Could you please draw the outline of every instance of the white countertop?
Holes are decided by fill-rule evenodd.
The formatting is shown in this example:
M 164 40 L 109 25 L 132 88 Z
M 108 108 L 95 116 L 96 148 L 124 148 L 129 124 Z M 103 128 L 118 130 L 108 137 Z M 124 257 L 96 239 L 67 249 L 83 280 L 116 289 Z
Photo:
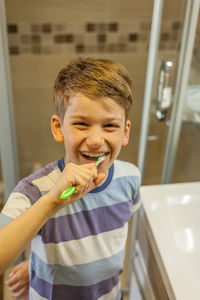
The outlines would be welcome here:
M 141 189 L 141 193 L 144 209 L 148 220 L 164 265 L 171 285 L 174 293 L 177 300 L 200 300 L 200 182 L 195 182 L 193 183 L 170 184 L 164 185 L 143 186 Z

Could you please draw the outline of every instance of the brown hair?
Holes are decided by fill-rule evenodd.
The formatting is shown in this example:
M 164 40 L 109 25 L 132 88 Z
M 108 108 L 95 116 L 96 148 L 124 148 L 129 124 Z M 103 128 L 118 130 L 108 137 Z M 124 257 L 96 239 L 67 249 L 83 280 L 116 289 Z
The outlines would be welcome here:
M 60 71 L 55 81 L 54 90 L 54 100 L 56 112 L 60 117 L 62 122 L 63 120 L 69 98 L 75 93 L 81 93 L 89 97 L 97 98 L 108 97 L 113 99 L 125 109 L 125 115 L 127 116 L 132 104 L 132 99 L 133 99 L 131 86 L 132 82 L 129 74 L 123 66 L 117 62 L 111 60 L 103 59 L 79 58 L 70 63 Z

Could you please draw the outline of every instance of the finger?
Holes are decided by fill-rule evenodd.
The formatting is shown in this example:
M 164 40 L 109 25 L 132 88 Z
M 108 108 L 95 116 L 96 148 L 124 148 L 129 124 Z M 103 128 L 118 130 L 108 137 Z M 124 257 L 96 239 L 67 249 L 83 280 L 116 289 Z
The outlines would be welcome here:
M 93 189 L 94 189 L 95 185 L 93 179 L 91 180 L 87 183 L 82 191 L 82 193 L 86 194 L 87 193 Z
M 105 178 L 107 176 L 103 173 L 98 173 L 98 175 L 96 179 L 94 181 L 95 186 L 97 186 L 101 184 Z
M 18 299 L 23 300 L 28 300 L 28 295 L 24 295 L 26 296 L 22 296 Z
M 16 273 L 10 277 L 11 278 L 7 280 L 6 283 L 8 286 L 12 286 L 21 281 L 24 285 L 25 280 L 22 280 L 25 278 L 21 276 L 19 272 Z
M 76 183 L 77 189 L 77 193 L 82 193 L 89 188 L 92 184 L 95 178 L 96 173 L 95 172 L 94 170 L 89 170 L 85 171 L 84 169 L 84 173 L 80 173 L 76 175 L 77 185 Z
M 12 296 L 18 298 L 16 297 L 26 296 L 24 295 L 28 293 L 28 286 L 27 285 L 17 291 L 16 292 L 12 292 L 11 295 Z
M 84 176 L 88 176 L 92 178 L 95 178 L 97 175 L 97 166 L 96 168 L 95 164 L 91 164 L 91 165 L 90 167 L 90 163 L 89 165 L 85 165 L 81 167 L 78 173 L 84 178 Z
M 97 168 L 95 163 L 88 163 L 90 164 L 82 165 L 77 165 L 77 167 L 81 172 L 82 170 L 83 175 L 84 173 L 89 174 L 93 174 L 91 175 L 95 177 L 97 174 Z
M 18 275 L 18 273 L 21 269 L 21 263 L 19 264 L 13 268 L 11 272 L 8 277 L 9 278 L 6 282 L 6 284 L 12 284 L 19 280 L 19 276 L 21 275 Z
M 9 274 L 8 277 L 10 278 L 16 273 L 18 269 L 16 265 Z
M 93 174 L 93 177 L 96 178 L 97 176 L 98 171 L 97 167 L 95 163 L 92 163 L 87 165 L 89 170 L 91 170 Z
M 23 281 L 25 280 L 20 280 L 22 281 L 19 281 L 13 285 L 10 285 L 8 288 L 11 292 L 15 292 L 22 288 L 26 285 L 27 285 L 27 282 Z
M 11 286 L 17 282 L 18 282 L 19 279 L 18 276 L 14 275 L 11 276 L 13 277 L 11 277 L 7 280 L 5 282 L 7 286 Z

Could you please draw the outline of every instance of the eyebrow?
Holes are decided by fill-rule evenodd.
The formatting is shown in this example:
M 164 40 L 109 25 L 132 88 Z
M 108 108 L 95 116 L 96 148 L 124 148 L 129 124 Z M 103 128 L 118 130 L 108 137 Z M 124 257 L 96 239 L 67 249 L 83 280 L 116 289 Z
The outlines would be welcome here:
M 94 119 L 93 118 L 92 116 L 86 116 L 82 114 L 72 114 L 71 117 L 73 119 L 77 119 L 77 118 L 85 120 L 88 119 L 86 120 L 90 119 Z M 116 117 L 112 116 L 114 117 L 108 117 L 104 119 L 107 121 L 115 121 L 113 120 L 118 121 L 122 121 L 124 120 L 120 117 Z

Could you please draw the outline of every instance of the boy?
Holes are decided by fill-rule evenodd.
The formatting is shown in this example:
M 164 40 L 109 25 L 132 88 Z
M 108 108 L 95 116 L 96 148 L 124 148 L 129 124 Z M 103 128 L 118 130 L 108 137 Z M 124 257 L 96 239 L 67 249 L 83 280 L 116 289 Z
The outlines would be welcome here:
M 126 118 L 132 103 L 131 80 L 126 70 L 120 64 L 109 60 L 84 58 L 79 58 L 60 71 L 55 82 L 54 93 L 54 99 L 56 111 L 51 120 L 51 126 L 54 139 L 58 142 L 64 143 L 65 151 L 64 158 L 54 162 L 37 172 L 20 181 L 10 196 L 2 212 L 0 220 L 5 225 L 0 231 L 0 273 L 4 272 L 9 265 L 14 261 L 31 241 L 29 299 L 77 300 L 110 299 L 120 299 L 120 283 L 119 276 L 122 271 L 127 233 L 127 223 L 133 212 L 139 205 L 139 189 L 140 181 L 138 169 L 132 164 L 116 160 L 122 146 L 127 145 L 129 138 L 131 122 Z M 72 186 L 76 186 L 76 192 L 70 197 L 64 200 L 60 200 L 60 193 Z M 102 154 L 106 156 L 97 168 L 95 163 Z

